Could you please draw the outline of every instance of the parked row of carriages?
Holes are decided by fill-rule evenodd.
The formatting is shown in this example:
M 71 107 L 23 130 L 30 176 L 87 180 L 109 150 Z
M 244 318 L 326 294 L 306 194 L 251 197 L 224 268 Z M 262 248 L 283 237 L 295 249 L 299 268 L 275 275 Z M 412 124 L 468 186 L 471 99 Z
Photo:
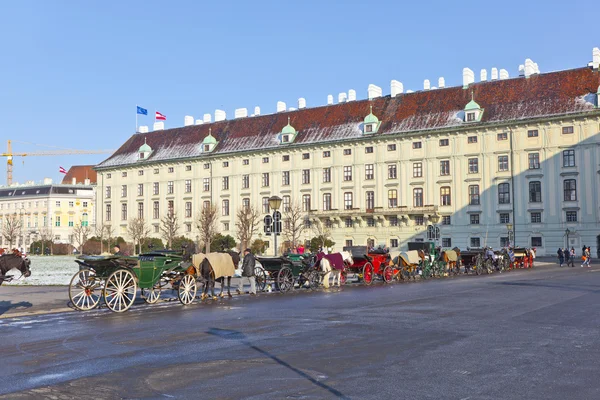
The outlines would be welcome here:
M 428 242 L 409 243 L 409 251 L 392 253 L 384 249 L 370 249 L 365 246 L 345 247 L 342 252 L 333 254 L 290 254 L 279 257 L 257 257 L 256 279 L 257 291 L 277 291 L 285 293 L 297 288 L 307 288 L 315 290 L 322 286 L 328 289 L 332 276 L 334 285 L 340 286 L 352 281 L 370 285 L 377 281 L 388 283 L 449 276 L 461 274 L 488 274 L 505 271 L 515 268 L 533 268 L 536 249 L 519 248 L 494 251 L 490 248 L 462 251 L 457 248 L 450 250 L 443 250 Z M 166 250 L 154 251 L 136 257 L 116 256 L 81 256 L 76 261 L 79 265 L 79 270 L 72 278 L 69 287 L 69 295 L 72 305 L 79 310 L 90 310 L 99 306 L 102 300 L 111 311 L 124 312 L 134 304 L 138 291 L 145 302 L 152 304 L 158 302 L 164 290 L 174 291 L 182 304 L 191 304 L 197 297 L 199 285 L 203 285 L 201 300 L 207 299 L 211 290 L 213 299 L 217 299 L 214 293 L 215 280 L 221 282 L 220 297 L 224 296 L 225 281 L 227 280 L 227 293 L 230 297 L 230 281 L 239 265 L 240 259 L 238 253 L 228 252 L 190 255 L 184 250 L 180 253 Z

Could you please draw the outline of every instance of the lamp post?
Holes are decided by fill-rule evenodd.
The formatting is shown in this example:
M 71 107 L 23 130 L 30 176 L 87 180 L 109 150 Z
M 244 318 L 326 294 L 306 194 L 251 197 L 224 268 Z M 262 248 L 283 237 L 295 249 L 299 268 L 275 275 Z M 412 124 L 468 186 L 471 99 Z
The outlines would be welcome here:
M 281 205 L 282 201 L 280 197 L 274 195 L 269 198 L 268 203 L 269 201 L 269 206 L 273 211 L 273 227 L 276 229 L 273 229 L 274 241 L 274 256 L 277 257 L 277 237 L 279 233 L 279 229 L 277 229 L 277 225 L 280 223 L 281 215 L 278 210 Z
M 569 236 L 571 232 L 568 228 L 565 230 L 566 240 L 566 248 L 568 251 L 569 247 Z
M 437 249 L 437 241 L 439 238 L 439 231 L 437 225 L 440 219 L 440 215 L 436 213 L 429 217 L 429 219 L 432 223 L 433 230 L 433 237 L 435 246 Z
M 508 233 L 508 247 L 512 247 L 510 245 L 512 241 L 512 234 L 513 224 L 511 223 L 507 223 L 506 226 Z

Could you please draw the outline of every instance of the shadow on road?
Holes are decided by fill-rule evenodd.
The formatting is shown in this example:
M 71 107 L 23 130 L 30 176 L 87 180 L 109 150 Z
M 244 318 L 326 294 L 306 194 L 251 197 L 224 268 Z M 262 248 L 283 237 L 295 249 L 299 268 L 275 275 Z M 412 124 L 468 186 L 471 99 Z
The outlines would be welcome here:
M 0 301 L 0 315 L 1 315 L 13 309 L 21 308 L 26 309 L 32 307 L 32 303 L 24 301 L 19 302 L 17 303 L 13 303 L 10 301 Z
M 287 363 L 276 356 L 271 354 L 267 351 L 260 348 L 250 343 L 242 332 L 217 328 L 210 328 L 206 333 L 228 340 L 235 340 L 271 359 L 280 365 L 285 367 L 311 382 L 312 383 L 326 390 L 338 398 L 345 399 L 350 399 L 347 396 L 335 389 L 323 383 L 318 381 L 309 375 Z

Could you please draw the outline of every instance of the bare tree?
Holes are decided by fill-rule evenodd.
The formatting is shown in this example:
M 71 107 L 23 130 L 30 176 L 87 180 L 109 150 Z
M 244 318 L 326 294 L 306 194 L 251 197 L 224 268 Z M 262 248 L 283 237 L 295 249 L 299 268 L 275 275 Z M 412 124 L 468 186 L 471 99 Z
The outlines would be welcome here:
M 311 226 L 312 230 L 314 234 L 317 238 L 319 242 L 321 248 L 327 247 L 327 243 L 331 241 L 331 229 L 324 224 L 319 217 Z
M 106 231 L 105 233 L 105 228 L 103 224 L 99 223 L 94 226 L 94 236 L 96 236 L 100 241 L 100 254 L 104 253 L 103 252 L 103 241 Z
M 236 237 L 240 242 L 241 250 L 245 249 L 249 247 L 253 236 L 258 232 L 260 220 L 260 215 L 258 210 L 252 206 L 245 207 L 241 206 L 236 213 Z
M 16 214 L 10 214 L 5 216 L 4 222 L 1 228 L 2 232 L 2 236 L 9 242 L 9 250 L 13 248 L 13 244 L 21 234 L 22 228 L 22 219 Z
M 171 250 L 173 240 L 176 237 L 179 230 L 179 222 L 177 217 L 175 213 L 170 210 L 161 220 L 160 227 L 160 231 L 163 238 L 167 243 L 167 247 Z
M 91 232 L 91 228 L 85 224 L 85 226 L 80 222 L 75 224 L 72 230 L 72 234 L 71 236 L 74 243 L 78 245 L 76 247 L 82 255 L 83 253 L 83 247 L 89 236 Z
M 107 243 L 108 247 L 107 252 L 111 253 L 110 252 L 111 244 L 111 239 L 114 238 L 115 230 L 112 226 L 113 225 L 105 225 L 104 227 L 105 233 L 106 231 Z
M 304 232 L 306 228 L 305 222 L 306 214 L 300 205 L 294 202 L 292 202 L 288 208 L 284 209 L 283 216 L 282 236 L 292 247 L 296 247 L 300 241 L 300 237 Z
M 52 245 L 53 233 L 52 226 L 44 226 L 40 228 L 39 232 L 40 238 L 42 242 L 42 254 L 45 254 L 45 250 L 44 243 L 46 242 L 50 242 L 50 254 L 52 254 Z
M 141 248 L 145 239 L 150 233 L 150 229 L 146 222 L 145 222 L 144 218 L 133 218 L 128 223 L 127 231 L 129 235 L 133 240 L 134 250 L 137 243 L 138 249 L 138 254 L 142 253 L 141 252 Z
M 212 238 L 216 235 L 217 231 L 217 207 L 214 205 L 210 205 L 203 207 L 200 213 L 197 218 L 196 224 L 200 234 L 200 239 L 205 245 L 207 254 L 210 250 L 210 247 Z

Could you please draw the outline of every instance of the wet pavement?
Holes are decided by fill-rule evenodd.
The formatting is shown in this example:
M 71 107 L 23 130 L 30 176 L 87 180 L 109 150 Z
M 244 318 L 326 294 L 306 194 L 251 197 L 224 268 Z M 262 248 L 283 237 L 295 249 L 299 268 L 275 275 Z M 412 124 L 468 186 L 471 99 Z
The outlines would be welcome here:
M 188 306 L 173 302 L 137 306 L 123 314 L 113 314 L 105 308 L 87 312 L 71 312 L 0 319 L 2 374 L 0 398 L 21 399 L 119 398 L 280 399 L 599 399 L 600 391 L 597 375 L 600 364 L 600 311 L 600 269 L 546 267 L 487 276 L 450 278 L 405 284 L 362 286 L 317 291 L 299 290 L 289 294 L 248 295 Z

